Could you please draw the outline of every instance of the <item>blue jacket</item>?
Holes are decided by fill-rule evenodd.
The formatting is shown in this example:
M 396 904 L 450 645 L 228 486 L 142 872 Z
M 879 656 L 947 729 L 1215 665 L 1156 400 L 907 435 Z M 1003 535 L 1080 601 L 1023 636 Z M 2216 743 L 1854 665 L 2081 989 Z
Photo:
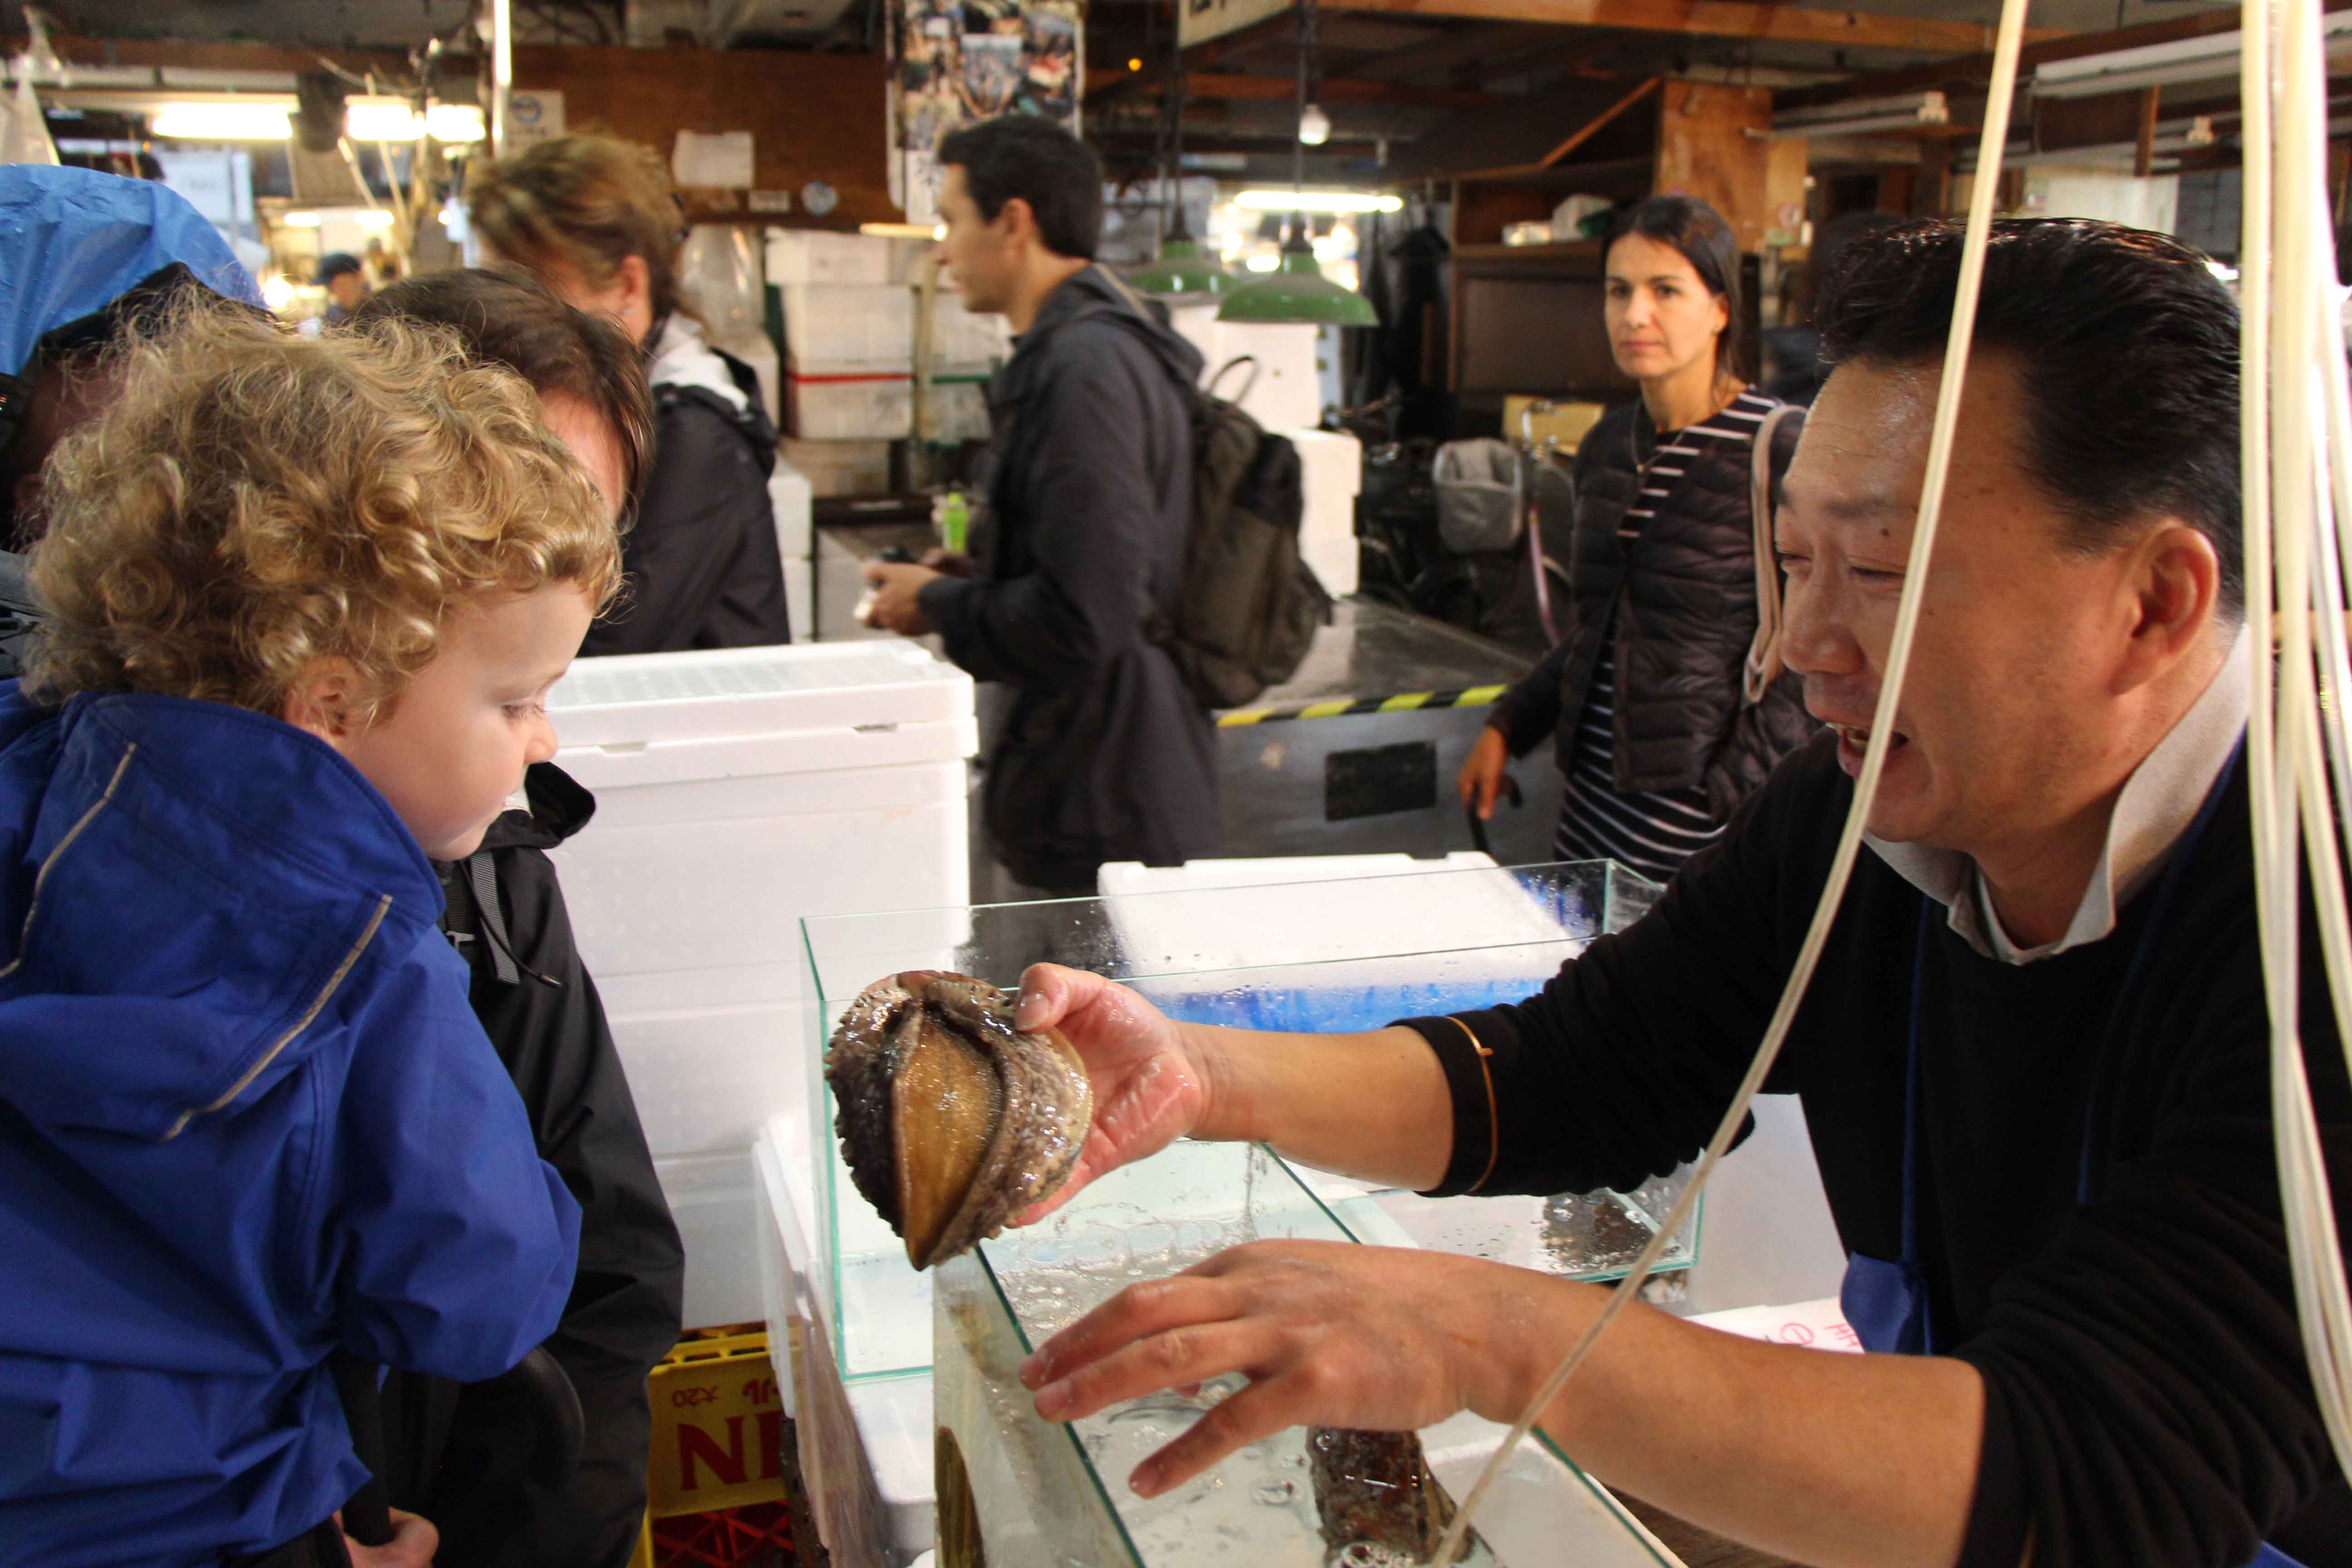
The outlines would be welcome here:
M 535 1148 L 520 1098 L 467 1005 L 466 966 L 435 928 L 443 898 L 426 858 L 379 794 L 329 746 L 272 718 L 217 704 L 152 696 L 84 696 L 47 710 L 0 682 L 0 1563 L 179 1568 L 277 1545 L 321 1521 L 362 1481 L 324 1359 L 338 1343 L 387 1364 L 472 1381 L 503 1373 L 554 1328 L 573 1277 L 578 1207 Z

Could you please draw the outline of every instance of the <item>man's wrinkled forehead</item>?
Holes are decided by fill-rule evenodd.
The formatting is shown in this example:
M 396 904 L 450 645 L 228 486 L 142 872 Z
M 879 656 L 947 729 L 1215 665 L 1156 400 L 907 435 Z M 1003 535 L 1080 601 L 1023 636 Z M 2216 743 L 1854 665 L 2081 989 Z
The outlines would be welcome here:
M 1797 454 L 1783 485 L 1782 508 L 1806 525 L 1907 537 L 1916 517 L 1925 477 L 1941 375 L 1937 364 L 1881 365 L 1860 362 L 1834 370 L 1808 416 Z M 2006 366 L 1990 357 L 1972 368 L 1959 427 L 1952 484 L 1956 489 L 1968 483 L 1993 446 L 2007 449 L 2007 420 L 1995 417 L 1990 402 L 2006 384 Z

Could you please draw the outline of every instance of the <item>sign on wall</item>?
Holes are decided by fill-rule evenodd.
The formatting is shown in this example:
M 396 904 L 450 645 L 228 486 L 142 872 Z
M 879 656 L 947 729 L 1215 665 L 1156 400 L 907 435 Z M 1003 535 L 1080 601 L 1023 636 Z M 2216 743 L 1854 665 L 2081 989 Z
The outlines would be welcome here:
M 892 28 L 892 193 L 914 224 L 938 220 L 937 145 L 952 130 L 1006 113 L 1039 114 L 1078 132 L 1084 46 L 1082 0 L 897 0 Z

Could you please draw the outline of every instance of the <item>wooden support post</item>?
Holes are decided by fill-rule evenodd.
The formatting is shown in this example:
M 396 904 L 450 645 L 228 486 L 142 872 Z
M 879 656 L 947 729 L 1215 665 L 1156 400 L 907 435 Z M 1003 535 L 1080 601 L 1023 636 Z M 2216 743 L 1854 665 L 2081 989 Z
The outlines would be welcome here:
M 2161 88 L 2151 85 L 2141 91 L 2134 169 L 2136 177 L 2147 178 L 2152 175 L 2155 142 Z
M 1757 253 L 1771 223 L 1767 138 L 1772 116 L 1769 90 L 1675 81 L 1664 88 L 1654 189 L 1661 193 L 1681 192 L 1708 202 L 1725 217 L 1742 253 Z

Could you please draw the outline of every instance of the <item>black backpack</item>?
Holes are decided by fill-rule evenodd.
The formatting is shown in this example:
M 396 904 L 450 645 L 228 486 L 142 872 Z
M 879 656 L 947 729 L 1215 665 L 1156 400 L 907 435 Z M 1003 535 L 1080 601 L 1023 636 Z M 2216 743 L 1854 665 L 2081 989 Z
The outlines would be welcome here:
M 1331 620 L 1333 601 L 1302 557 L 1300 541 L 1304 505 L 1301 463 L 1292 442 L 1269 433 L 1235 404 L 1188 384 L 1193 438 L 1193 493 L 1182 583 L 1173 614 L 1155 608 L 1145 621 L 1144 635 L 1170 653 L 1195 701 L 1211 710 L 1241 706 L 1291 677 L 1304 660 L 1317 628 Z M 1098 316 L 1143 323 L 1151 320 L 1138 300 L 1130 310 L 1105 303 L 1080 310 L 1062 326 Z

